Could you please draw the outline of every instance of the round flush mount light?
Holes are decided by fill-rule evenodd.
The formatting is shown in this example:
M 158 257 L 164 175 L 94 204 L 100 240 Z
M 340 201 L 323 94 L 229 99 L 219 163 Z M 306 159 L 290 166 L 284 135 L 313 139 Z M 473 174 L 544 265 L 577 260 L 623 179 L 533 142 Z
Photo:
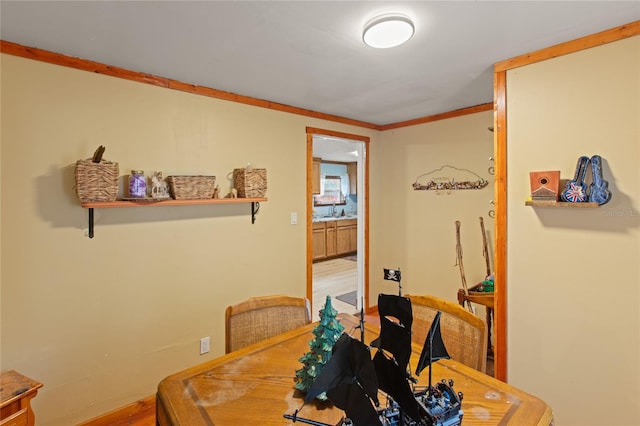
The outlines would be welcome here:
M 368 22 L 363 33 L 363 41 L 368 45 L 375 48 L 389 48 L 401 45 L 410 39 L 414 33 L 414 27 L 413 23 L 407 16 L 399 14 L 386 14 L 377 17 Z

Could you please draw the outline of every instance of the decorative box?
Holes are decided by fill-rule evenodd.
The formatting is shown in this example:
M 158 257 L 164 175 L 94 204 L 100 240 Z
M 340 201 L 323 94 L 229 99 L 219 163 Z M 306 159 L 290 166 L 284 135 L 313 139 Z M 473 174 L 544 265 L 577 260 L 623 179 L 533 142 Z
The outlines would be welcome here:
M 257 169 L 243 168 L 241 169 L 234 169 L 233 176 L 234 188 L 237 190 L 239 198 L 260 198 L 266 196 L 267 186 L 267 169 Z
M 215 176 L 205 176 L 199 175 L 195 176 L 179 175 L 174 176 L 168 176 L 167 179 L 172 197 L 177 200 L 184 199 L 209 199 L 213 197 L 216 178 Z
M 93 162 L 92 159 L 77 160 L 75 171 L 76 189 L 77 195 L 81 202 L 106 202 L 115 201 L 117 196 L 118 188 L 119 168 L 118 163 L 102 160 L 98 163 Z
M 531 200 L 548 200 L 557 201 L 559 196 L 560 182 L 560 171 L 535 171 L 530 173 Z

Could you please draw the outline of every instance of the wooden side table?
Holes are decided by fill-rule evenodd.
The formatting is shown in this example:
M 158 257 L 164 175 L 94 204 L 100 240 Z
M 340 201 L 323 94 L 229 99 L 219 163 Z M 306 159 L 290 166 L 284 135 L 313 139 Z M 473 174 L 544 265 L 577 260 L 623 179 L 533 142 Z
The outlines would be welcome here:
M 458 290 L 457 298 L 460 305 L 464 307 L 464 302 L 467 301 L 485 306 L 486 310 L 487 335 L 488 345 L 487 344 L 488 352 L 488 357 L 493 358 L 493 347 L 491 341 L 491 333 L 494 305 L 494 292 L 484 292 L 476 290 L 478 286 L 470 287 L 467 295 L 463 289 Z
M 0 426 L 32 426 L 36 423 L 33 411 L 30 405 L 30 401 L 36 396 L 39 388 L 44 385 L 12 370 L 10 371 L 2 372 L 0 376 Z

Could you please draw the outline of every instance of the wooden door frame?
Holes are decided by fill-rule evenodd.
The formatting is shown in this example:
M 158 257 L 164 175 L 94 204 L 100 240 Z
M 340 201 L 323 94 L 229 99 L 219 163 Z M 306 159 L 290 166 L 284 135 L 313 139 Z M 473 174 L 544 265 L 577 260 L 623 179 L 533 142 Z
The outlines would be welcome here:
M 507 383 L 507 281 L 506 268 L 507 246 L 507 179 L 506 134 L 506 71 L 494 72 L 494 165 L 495 169 L 494 206 L 495 213 L 494 228 L 495 235 L 494 248 L 494 280 L 495 284 L 494 295 L 494 319 L 493 323 L 494 329 L 494 377 Z
M 363 186 L 364 190 L 363 199 L 364 204 L 363 245 L 364 252 L 362 257 L 363 275 L 364 311 L 368 312 L 369 302 L 369 191 L 369 149 L 370 137 L 311 127 L 307 127 L 306 130 L 307 137 L 306 142 L 306 169 L 307 173 L 306 186 L 306 275 L 307 280 L 306 289 L 307 297 L 313 306 L 313 232 L 312 226 L 313 216 L 313 195 L 312 191 L 313 171 L 313 135 L 322 135 L 329 136 L 361 142 L 364 142 L 364 150 L 365 154 L 363 159 L 364 175 Z

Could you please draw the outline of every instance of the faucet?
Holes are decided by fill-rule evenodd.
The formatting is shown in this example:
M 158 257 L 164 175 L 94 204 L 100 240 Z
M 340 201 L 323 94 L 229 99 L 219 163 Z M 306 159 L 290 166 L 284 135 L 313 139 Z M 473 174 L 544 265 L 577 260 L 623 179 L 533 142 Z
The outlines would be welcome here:
M 335 202 L 333 202 L 330 212 L 330 214 L 333 218 L 335 215 Z

